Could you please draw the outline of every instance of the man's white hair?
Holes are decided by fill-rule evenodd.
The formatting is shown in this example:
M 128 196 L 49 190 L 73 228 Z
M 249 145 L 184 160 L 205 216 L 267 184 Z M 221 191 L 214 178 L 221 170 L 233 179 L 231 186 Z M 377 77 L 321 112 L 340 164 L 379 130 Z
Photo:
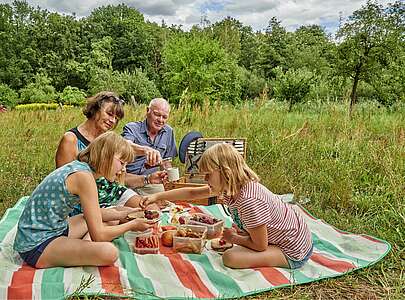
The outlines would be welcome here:
M 169 112 L 170 110 L 170 105 L 166 99 L 162 98 L 155 98 L 151 100 L 148 107 L 151 108 L 152 106 L 156 106 L 163 105 L 167 107 Z

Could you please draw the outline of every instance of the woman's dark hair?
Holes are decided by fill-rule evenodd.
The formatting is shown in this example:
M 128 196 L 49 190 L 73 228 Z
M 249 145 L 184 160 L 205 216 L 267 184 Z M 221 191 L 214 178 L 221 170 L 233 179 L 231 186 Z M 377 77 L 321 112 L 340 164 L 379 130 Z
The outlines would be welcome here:
M 113 103 L 112 111 L 117 117 L 120 121 L 124 116 L 124 110 L 123 106 L 124 104 L 124 100 L 120 99 L 115 93 L 107 91 L 102 91 L 93 96 L 88 98 L 86 106 L 83 109 L 83 114 L 89 119 L 93 118 L 96 114 L 102 108 L 105 103 Z

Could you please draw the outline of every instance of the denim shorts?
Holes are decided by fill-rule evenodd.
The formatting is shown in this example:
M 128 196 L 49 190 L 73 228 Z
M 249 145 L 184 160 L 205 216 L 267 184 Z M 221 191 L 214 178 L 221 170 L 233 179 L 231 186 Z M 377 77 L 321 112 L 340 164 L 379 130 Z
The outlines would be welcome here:
M 301 260 L 297 261 L 292 259 L 287 256 L 286 256 L 290 269 L 297 269 L 302 267 L 309 259 L 312 254 L 313 250 L 313 244 L 310 250 L 306 256 Z
M 34 248 L 26 252 L 19 252 L 20 255 L 27 264 L 33 267 L 36 267 L 36 264 L 38 260 L 47 246 L 51 242 L 55 239 L 62 236 L 68 236 L 69 228 L 67 227 L 63 232 L 62 234 L 55 236 L 52 237 L 43 242 Z

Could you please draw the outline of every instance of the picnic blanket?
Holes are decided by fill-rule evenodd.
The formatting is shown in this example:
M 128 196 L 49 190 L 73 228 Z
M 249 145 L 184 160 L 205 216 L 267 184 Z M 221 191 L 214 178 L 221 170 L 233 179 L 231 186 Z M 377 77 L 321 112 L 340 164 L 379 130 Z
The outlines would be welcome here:
M 314 252 L 308 263 L 296 270 L 269 267 L 238 270 L 225 267 L 222 262 L 221 255 L 207 248 L 204 249 L 202 255 L 174 253 L 171 249 L 161 246 L 161 254 L 139 255 L 133 253 L 125 236 L 113 241 L 119 250 L 119 260 L 111 267 L 84 267 L 35 269 L 23 263 L 19 255 L 12 250 L 18 219 L 28 197 L 22 197 L 13 208 L 8 209 L 0 222 L 0 299 L 62 299 L 71 294 L 102 295 L 126 295 L 139 299 L 205 299 L 216 298 L 227 299 L 250 295 L 286 286 L 306 283 L 337 276 L 374 264 L 380 260 L 390 251 L 391 247 L 387 242 L 367 235 L 344 232 L 314 217 L 297 204 L 290 204 L 303 215 L 311 230 L 314 242 Z M 193 206 L 192 211 L 208 213 L 225 220 L 226 226 L 231 226 L 231 220 L 223 206 L 218 204 L 210 206 Z M 163 215 L 162 223 L 167 221 L 168 215 Z

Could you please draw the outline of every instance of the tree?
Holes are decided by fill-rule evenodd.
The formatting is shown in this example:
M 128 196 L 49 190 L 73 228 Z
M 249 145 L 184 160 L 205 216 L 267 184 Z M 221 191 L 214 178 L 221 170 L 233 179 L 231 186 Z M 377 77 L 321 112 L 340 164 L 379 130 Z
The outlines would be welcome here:
M 274 95 L 278 100 L 283 101 L 287 101 L 289 105 L 288 111 L 291 111 L 293 104 L 301 102 L 310 91 L 311 85 L 313 78 L 313 74 L 309 71 L 302 69 L 289 69 L 288 71 L 284 72 L 281 67 L 275 68 L 276 78 L 272 81 L 273 85 Z
M 356 103 L 356 91 L 360 80 L 370 81 L 371 76 L 379 71 L 382 63 L 389 54 L 390 44 L 388 37 L 390 36 L 390 29 L 387 22 L 387 13 L 382 6 L 368 0 L 365 6 L 354 12 L 347 22 L 338 30 L 337 37 L 344 39 L 338 47 L 338 70 L 340 73 L 350 77 L 353 81 L 350 96 L 349 116 L 351 116 L 354 104 Z
M 260 54 L 258 60 L 257 65 L 264 77 L 268 79 L 271 79 L 275 77 L 275 72 L 272 70 L 277 67 L 287 68 L 287 63 L 289 60 L 289 55 L 287 51 L 288 50 L 287 46 L 290 42 L 290 35 L 281 24 L 281 23 L 277 18 L 273 17 L 269 22 L 269 24 L 264 35 L 259 35 L 260 43 Z
M 163 51 L 163 63 L 164 67 L 163 80 L 166 93 L 171 100 L 176 103 L 180 102 L 181 95 L 187 96 L 193 103 L 201 104 L 205 99 L 231 102 L 234 103 L 240 100 L 241 91 L 240 80 L 240 73 L 235 59 L 229 56 L 217 41 L 208 38 L 204 36 L 191 35 L 188 37 L 174 37 L 167 43 Z

